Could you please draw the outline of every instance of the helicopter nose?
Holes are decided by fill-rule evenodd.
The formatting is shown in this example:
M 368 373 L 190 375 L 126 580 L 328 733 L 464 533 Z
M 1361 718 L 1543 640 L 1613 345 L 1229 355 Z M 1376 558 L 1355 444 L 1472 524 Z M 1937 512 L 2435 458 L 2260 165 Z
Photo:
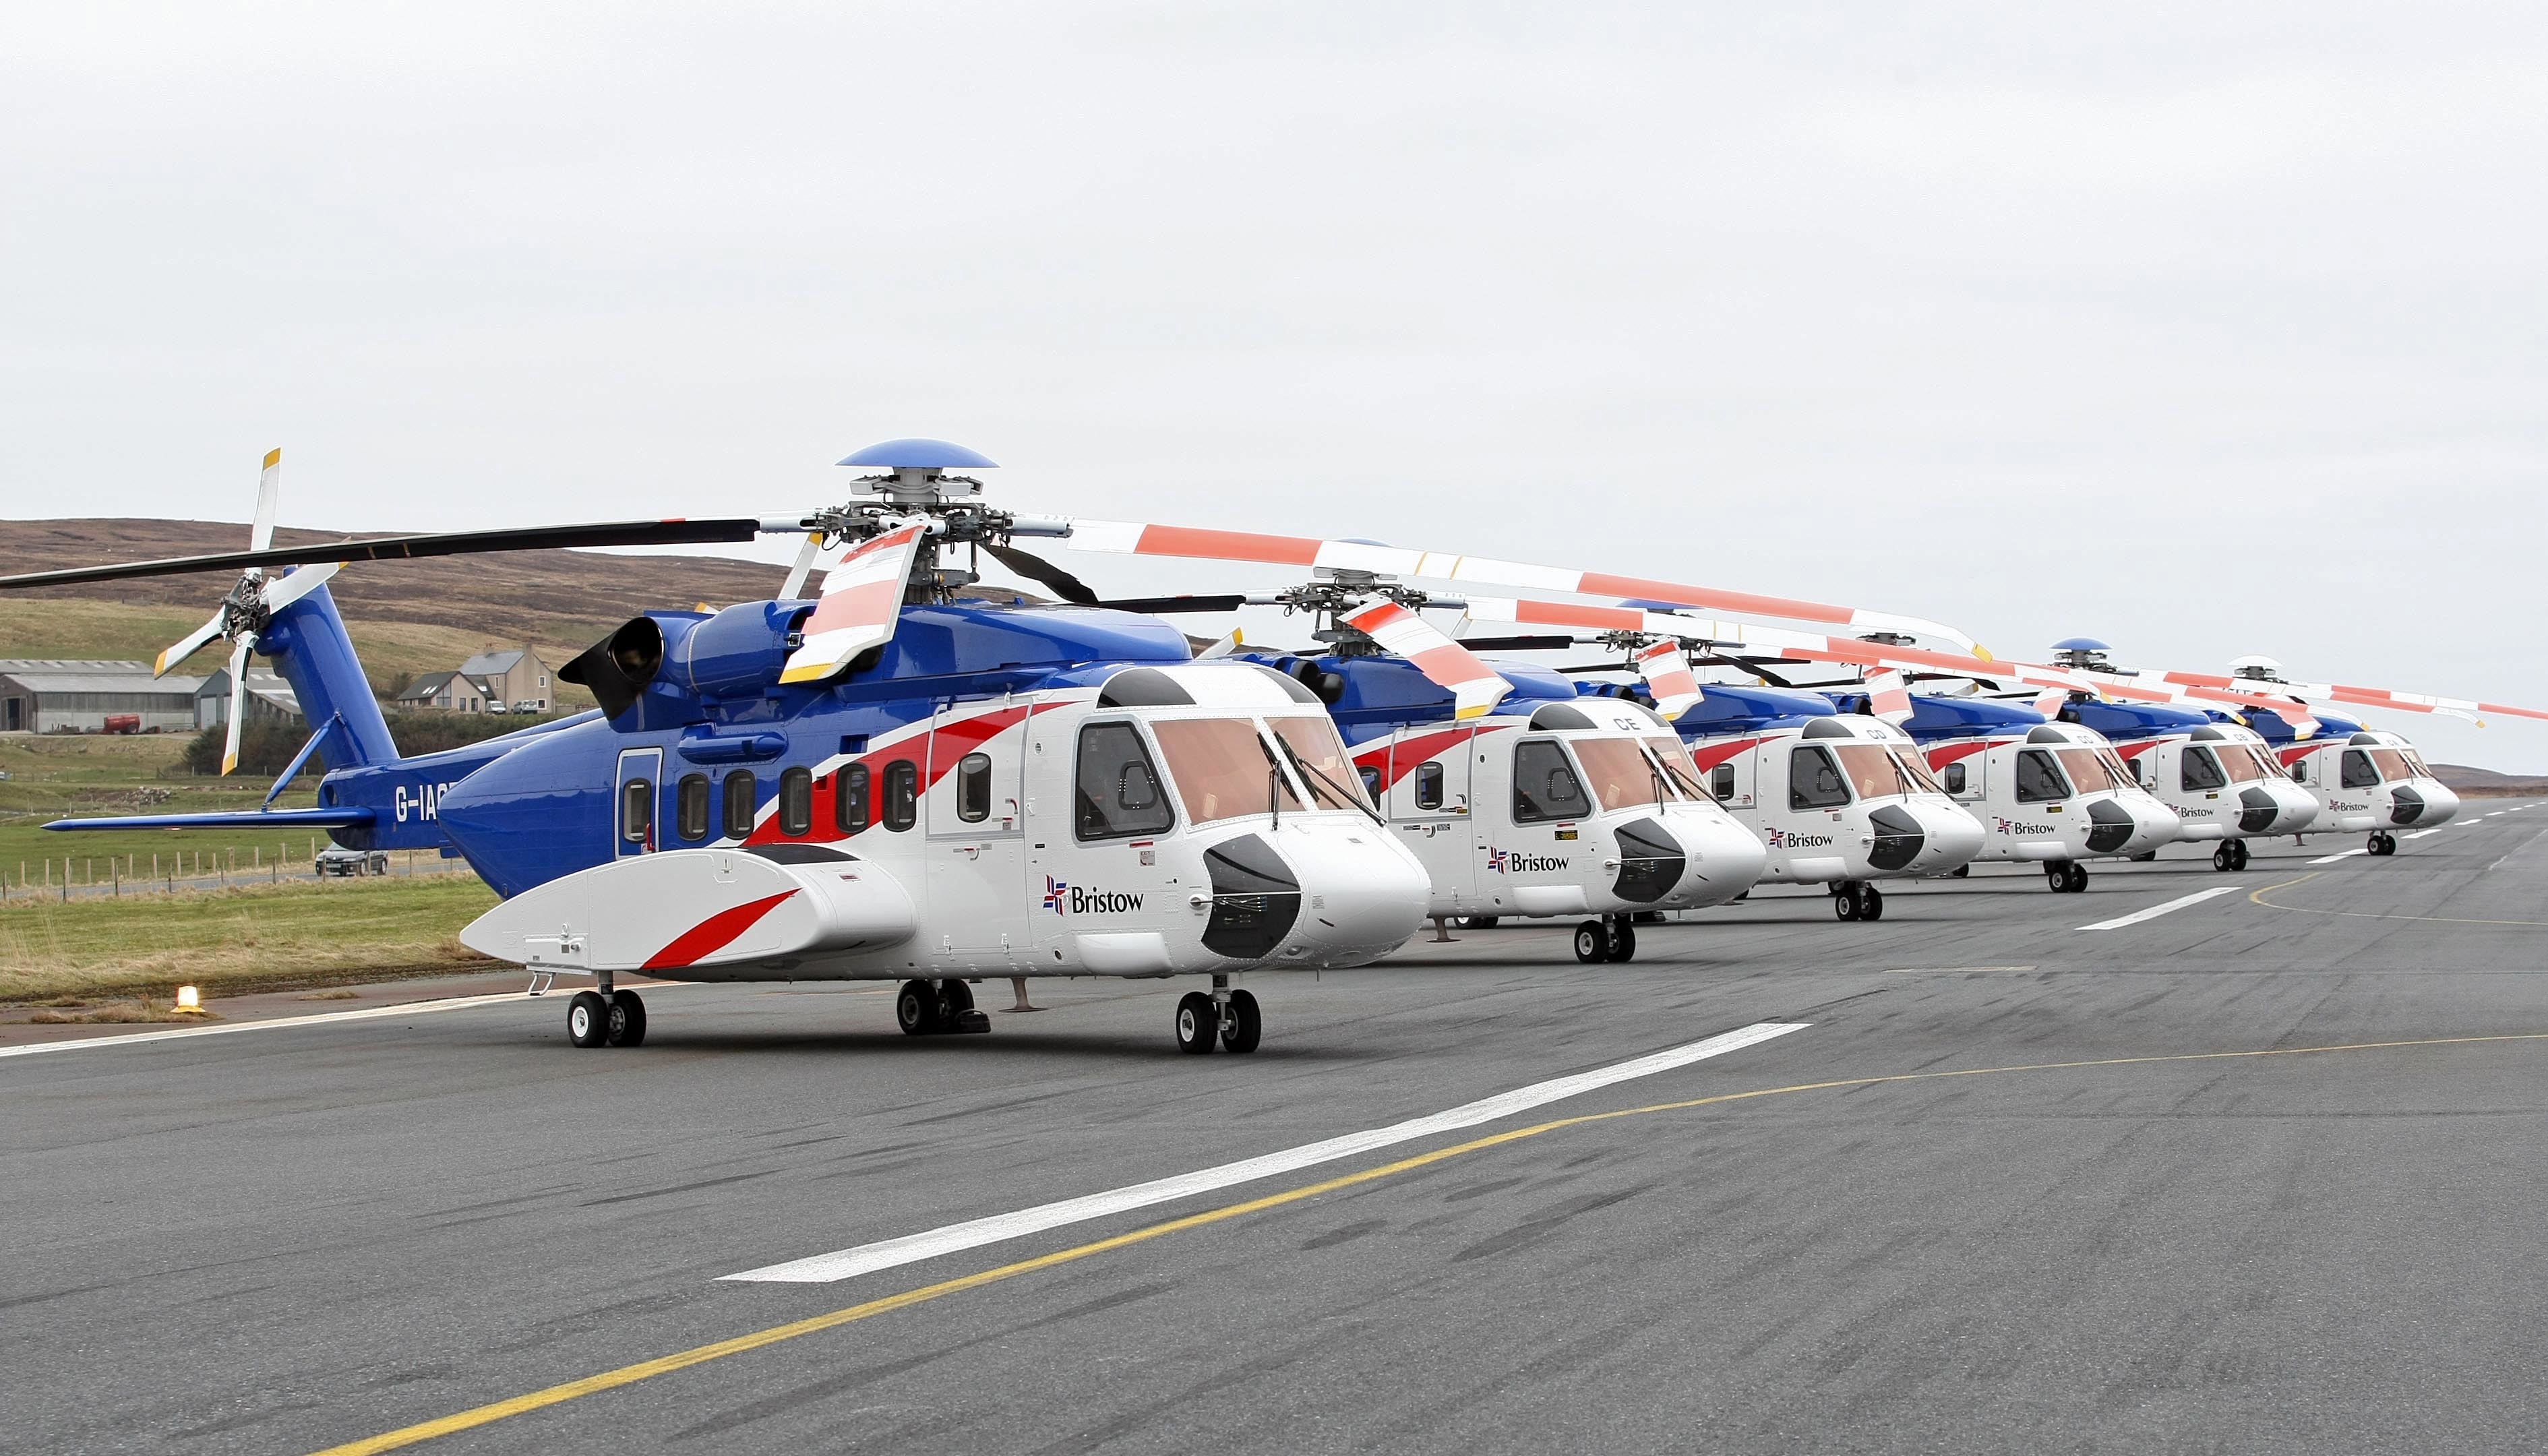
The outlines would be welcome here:
M 1746 891 L 1758 878 L 1767 864 L 1767 849 L 1758 837 L 1728 816 L 1677 805 L 1665 811 L 1670 834 L 1686 851 L 1686 867 L 1671 890 L 1674 905 L 1691 907 L 1721 904 Z
M 1925 843 L 1920 854 L 1908 867 L 1908 872 L 1927 875 L 1945 873 L 1970 862 L 1982 850 L 1986 835 L 1981 823 L 1968 812 L 1956 805 L 1923 803 L 1912 806 L 1924 830 Z
M 2154 798 L 2143 796 L 2130 805 L 2135 821 L 2135 834 L 2120 853 L 2138 855 L 2176 841 L 2179 835 L 2181 821 L 2172 809 Z
M 2423 801 L 2424 809 L 2418 823 L 2429 826 L 2438 826 L 2454 818 L 2461 803 L 2459 796 L 2453 791 L 2434 780 L 2420 779 L 2413 785 Z
M 2299 833 L 2315 821 L 2320 811 L 2319 801 L 2307 789 L 2294 782 L 2272 782 L 2267 786 L 2281 808 L 2271 827 L 2271 833 Z
M 1284 858 L 1299 881 L 1300 911 L 1278 958 L 1283 963 L 1336 966 L 1374 959 L 1408 942 L 1421 925 L 1430 892 L 1430 880 L 1411 853 L 1368 825 L 1317 824 L 1285 825 L 1278 835 Z

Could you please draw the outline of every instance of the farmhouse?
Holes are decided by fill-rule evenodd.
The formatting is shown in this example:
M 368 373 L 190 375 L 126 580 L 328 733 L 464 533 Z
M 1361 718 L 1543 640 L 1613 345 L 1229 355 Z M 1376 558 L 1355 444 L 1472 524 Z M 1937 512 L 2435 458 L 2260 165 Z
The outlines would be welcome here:
M 491 649 L 469 659 L 456 671 L 422 674 L 393 699 L 393 707 L 405 710 L 439 710 L 469 712 L 551 712 L 555 704 L 551 671 L 533 650 L 525 649 L 502 651 Z

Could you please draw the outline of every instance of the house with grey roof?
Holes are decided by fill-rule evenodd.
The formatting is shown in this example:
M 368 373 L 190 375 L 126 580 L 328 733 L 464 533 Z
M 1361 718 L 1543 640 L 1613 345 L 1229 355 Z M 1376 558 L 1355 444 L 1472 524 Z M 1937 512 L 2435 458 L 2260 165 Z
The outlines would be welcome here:
M 109 717 L 136 716 L 143 730 L 189 731 L 195 727 L 195 695 L 204 679 L 180 676 L 153 679 L 150 664 L 117 660 L 36 660 L 0 659 L 0 731 L 48 732 L 101 732 Z

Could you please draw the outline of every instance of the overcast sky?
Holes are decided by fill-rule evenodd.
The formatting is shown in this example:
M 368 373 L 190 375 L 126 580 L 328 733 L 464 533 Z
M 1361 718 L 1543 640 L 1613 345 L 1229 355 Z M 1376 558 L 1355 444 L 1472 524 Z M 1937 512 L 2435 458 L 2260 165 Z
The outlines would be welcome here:
M 2537 624 L 2548 503 L 2542 357 L 2548 343 L 2548 11 L 2532 5 L 1861 6 L 1204 4 L 470 5 L 15 5 L 0 19 L 0 514 L 246 515 L 261 451 L 286 447 L 288 524 L 413 529 L 792 508 L 838 498 L 840 455 L 891 435 L 945 435 L 1000 459 L 998 499 L 1015 508 L 1344 535 L 1817 596 L 1953 621 L 2008 655 L 2089 632 L 2138 665 L 2206 669 L 2264 651 L 2296 674 L 2548 706 Z M 2392 720 L 2442 759 L 2548 773 L 2548 725 Z M 1070 556 L 1101 589 L 1276 585 L 1281 572 L 1157 571 Z

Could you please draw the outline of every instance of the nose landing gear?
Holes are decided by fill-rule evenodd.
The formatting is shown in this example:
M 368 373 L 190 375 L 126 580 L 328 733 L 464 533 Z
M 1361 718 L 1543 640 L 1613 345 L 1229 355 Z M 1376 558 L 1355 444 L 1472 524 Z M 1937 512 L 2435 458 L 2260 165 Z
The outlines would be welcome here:
M 1574 936 L 1574 949 L 1580 962 L 1588 963 L 1627 962 L 1636 955 L 1636 934 L 1630 917 L 1614 916 L 1599 920 L 1588 920 L 1579 925 Z
M 2213 859 L 2216 869 L 2227 871 L 2243 870 L 2249 863 L 2249 851 L 2242 839 L 2226 840 L 2216 849 Z
M 2395 835 L 2385 831 L 2371 833 L 2368 840 L 2367 850 L 2370 855 L 2377 857 L 2393 856 L 2397 849 L 2397 841 Z
M 580 991 L 569 1001 L 568 1018 L 571 1045 L 579 1047 L 637 1046 L 645 1041 L 646 1017 L 643 1001 L 634 991 L 610 989 L 607 976 L 603 977 L 599 989 Z
M 1189 1054 L 1210 1053 L 1216 1039 L 1233 1054 L 1255 1051 L 1261 1040 L 1262 1020 L 1257 1000 L 1245 989 L 1229 989 L 1228 974 L 1216 974 L 1213 992 L 1190 992 L 1180 998 L 1176 1009 L 1175 1032 L 1179 1051 Z
M 2087 887 L 2089 875 L 2085 865 L 2074 862 L 2051 862 L 2047 864 L 2046 871 L 2049 888 L 2053 892 L 2084 892 Z
M 1865 882 L 1844 880 L 1835 883 L 1832 890 L 1836 917 L 1842 920 L 1879 921 L 1883 913 L 1883 895 L 1873 886 Z

